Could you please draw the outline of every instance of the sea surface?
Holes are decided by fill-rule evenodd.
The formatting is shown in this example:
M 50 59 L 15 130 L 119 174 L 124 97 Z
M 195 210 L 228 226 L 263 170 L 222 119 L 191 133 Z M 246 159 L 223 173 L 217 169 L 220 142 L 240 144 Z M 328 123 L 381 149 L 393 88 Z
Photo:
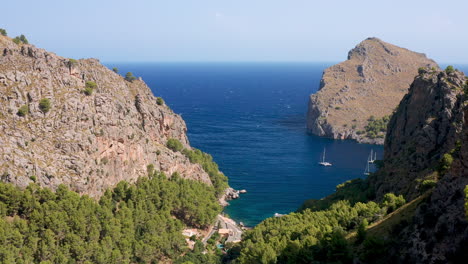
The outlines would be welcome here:
M 361 144 L 350 141 L 337 141 L 308 135 L 305 128 L 308 96 L 317 91 L 323 70 L 332 64 L 322 63 L 105 63 L 109 68 L 117 67 L 122 75 L 129 71 L 142 78 L 151 88 L 155 95 L 163 97 L 167 104 L 186 121 L 191 145 L 211 154 L 221 169 L 229 178 L 229 183 L 233 188 L 248 190 L 237 200 L 231 201 L 224 211 L 236 221 L 241 221 L 248 226 L 253 226 L 276 213 L 284 214 L 294 211 L 307 199 L 319 199 L 333 192 L 337 185 L 347 180 L 365 176 L 364 172 L 368 155 L 372 149 L 377 152 L 377 159 L 382 157 L 384 149 L 380 146 Z M 333 163 L 333 167 L 322 167 L 317 164 L 324 150 L 326 148 L 326 160 Z

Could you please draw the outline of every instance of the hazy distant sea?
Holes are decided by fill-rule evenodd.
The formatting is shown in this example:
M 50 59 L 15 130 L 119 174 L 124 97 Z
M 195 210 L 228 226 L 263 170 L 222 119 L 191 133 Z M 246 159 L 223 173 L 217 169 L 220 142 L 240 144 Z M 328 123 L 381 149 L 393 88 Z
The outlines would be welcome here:
M 212 155 L 222 171 L 229 177 L 231 186 L 236 189 L 245 189 L 249 192 L 241 196 L 239 200 L 231 201 L 231 205 L 225 209 L 226 213 L 236 220 L 251 226 L 276 213 L 286 213 L 296 210 L 304 200 L 312 198 L 321 198 L 334 191 L 336 185 L 350 179 L 363 177 L 367 157 L 371 149 L 378 152 L 378 158 L 382 157 L 383 147 L 360 144 L 350 141 L 335 141 L 305 134 L 305 124 L 308 96 L 317 91 L 322 72 L 330 64 L 322 63 L 107 63 L 108 68 L 117 67 L 122 74 L 131 71 L 136 76 L 141 76 L 150 87 L 156 96 L 162 96 L 168 105 L 177 113 L 181 114 L 188 126 L 188 135 L 192 145 Z M 325 147 L 327 152 L 327 160 L 333 163 L 333 167 L 320 167 L 317 163 Z M 465 71 L 468 67 L 455 65 Z

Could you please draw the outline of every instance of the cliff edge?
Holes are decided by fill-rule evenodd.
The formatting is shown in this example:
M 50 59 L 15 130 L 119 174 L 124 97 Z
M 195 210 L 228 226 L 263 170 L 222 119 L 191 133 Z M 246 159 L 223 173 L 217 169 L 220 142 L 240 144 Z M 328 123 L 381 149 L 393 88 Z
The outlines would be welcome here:
M 85 59 L 75 60 L 61 57 L 42 49 L 26 44 L 15 44 L 10 37 L 0 36 L 0 172 L 1 180 L 25 187 L 33 180 L 42 186 L 55 188 L 60 184 L 65 184 L 75 191 L 93 196 L 99 196 L 106 189 L 123 180 L 134 182 L 139 176 L 147 175 L 147 166 L 152 163 L 155 169 L 163 172 L 169 176 L 176 172 L 183 178 L 192 179 L 212 185 L 210 177 L 199 164 L 193 163 L 180 152 L 169 149 L 166 145 L 169 139 L 174 138 L 181 142 L 184 148 L 191 150 L 186 134 L 187 129 L 184 121 L 167 106 L 155 97 L 148 86 L 141 80 L 126 81 L 122 76 L 101 65 L 97 59 Z
M 323 74 L 318 92 L 310 96 L 307 117 L 307 129 L 309 133 L 336 139 L 353 139 L 363 143 L 383 144 L 386 124 L 390 116 L 402 98 L 407 92 L 410 85 L 417 74 L 420 67 L 438 68 L 437 64 L 423 54 L 414 52 L 385 42 L 377 38 L 368 38 L 349 51 L 347 60 L 326 69 Z
M 464 191 L 468 184 L 468 107 L 468 80 L 463 73 L 455 70 L 437 71 L 428 69 L 422 70 L 401 102 L 396 112 L 389 122 L 385 145 L 385 154 L 382 168 L 368 179 L 376 191 L 377 198 L 382 198 L 385 192 L 393 192 L 404 195 L 408 201 L 420 196 L 425 197 L 416 209 L 409 221 L 400 223 L 393 228 L 393 239 L 397 241 L 389 252 L 395 259 L 397 263 L 462 263 L 466 261 L 468 245 L 468 220 L 465 206 L 466 198 Z

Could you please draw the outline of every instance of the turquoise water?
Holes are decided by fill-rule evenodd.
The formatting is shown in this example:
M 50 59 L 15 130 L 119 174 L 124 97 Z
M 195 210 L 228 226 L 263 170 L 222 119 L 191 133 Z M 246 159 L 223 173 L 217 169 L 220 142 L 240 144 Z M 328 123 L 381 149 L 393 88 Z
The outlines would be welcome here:
M 181 114 L 188 126 L 188 135 L 192 145 L 212 155 L 222 171 L 229 177 L 230 185 L 237 189 L 245 189 L 249 192 L 242 195 L 240 199 L 233 201 L 225 210 L 232 218 L 251 227 L 275 213 L 287 213 L 296 210 L 306 199 L 323 197 L 333 192 L 336 185 L 347 180 L 363 176 L 367 158 L 371 149 L 377 150 L 378 158 L 382 156 L 382 147 L 360 144 L 350 141 L 335 141 L 306 134 L 305 124 L 308 96 L 317 90 L 323 69 L 330 65 L 323 63 L 298 63 L 278 64 L 246 63 L 200 63 L 132 64 L 112 63 L 109 67 L 118 67 L 121 73 L 132 72 L 137 76 L 141 76 L 151 88 L 156 96 L 162 96 L 175 112 Z M 327 160 L 333 163 L 333 167 L 322 167 L 317 164 L 325 147 L 327 152 Z

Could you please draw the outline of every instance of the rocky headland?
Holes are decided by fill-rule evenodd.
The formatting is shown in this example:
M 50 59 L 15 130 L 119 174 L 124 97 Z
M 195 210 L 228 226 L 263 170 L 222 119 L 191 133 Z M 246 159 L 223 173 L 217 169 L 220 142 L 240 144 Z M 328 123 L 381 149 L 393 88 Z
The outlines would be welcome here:
M 400 101 L 407 92 L 410 85 L 417 74 L 420 67 L 425 67 L 438 69 L 437 64 L 423 54 L 414 52 L 385 42 L 377 38 L 368 38 L 360 43 L 353 49 L 349 51 L 347 60 L 326 69 L 323 74 L 318 92 L 310 96 L 307 117 L 307 132 L 317 135 L 337 139 L 353 139 L 363 143 L 383 144 L 385 135 L 385 128 L 390 116 Z
M 77 60 L 61 57 L 32 45 L 13 42 L 11 38 L 0 35 L 0 179 L 24 187 L 33 181 L 44 187 L 54 188 L 63 183 L 79 193 L 98 197 L 106 189 L 123 180 L 133 182 L 139 177 L 147 174 L 147 166 L 153 163 L 154 169 L 164 172 L 168 177 L 176 173 L 183 178 L 197 180 L 212 186 L 210 176 L 198 163 L 192 163 L 186 155 L 168 148 L 167 143 L 169 139 L 175 139 L 181 142 L 183 148 L 191 150 L 186 133 L 187 129 L 184 121 L 159 99 L 154 96 L 150 89 L 141 79 L 129 80 L 102 65 L 95 59 L 83 59 Z

